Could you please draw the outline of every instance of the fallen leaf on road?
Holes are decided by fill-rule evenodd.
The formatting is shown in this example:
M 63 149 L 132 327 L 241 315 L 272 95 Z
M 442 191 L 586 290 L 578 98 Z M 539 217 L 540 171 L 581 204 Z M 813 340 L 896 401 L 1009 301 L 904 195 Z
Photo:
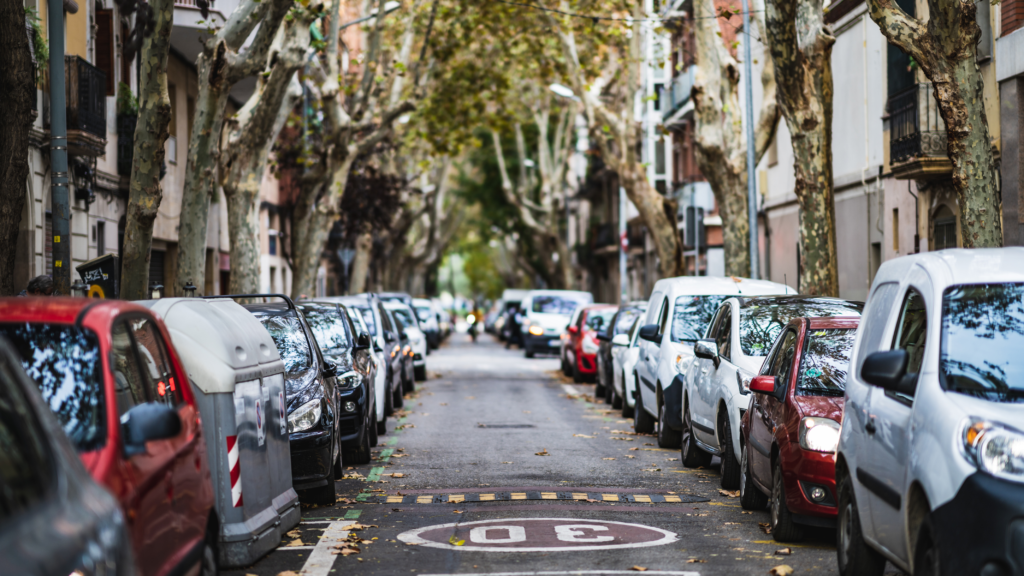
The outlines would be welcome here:
M 659 468 L 650 468 L 646 469 L 643 469 L 643 471 L 646 471 L 657 472 L 662 470 Z
M 363 525 L 357 522 L 343 527 L 342 530 L 346 530 L 351 531 L 356 530 L 360 530 L 368 528 L 377 528 L 377 525 Z
M 406 475 L 403 473 L 393 473 L 390 475 L 394 478 L 402 478 Z
M 526 414 L 528 414 L 532 413 L 531 411 L 527 410 L 523 410 L 522 412 Z
M 776 555 L 780 555 L 787 556 L 792 554 L 792 549 L 789 547 L 778 550 L 777 550 L 773 553 Z
M 667 458 L 666 461 L 677 461 L 680 459 L 678 458 Z
M 358 547 L 351 545 L 347 545 L 339 549 L 332 551 L 332 555 L 338 555 L 347 556 L 361 553 Z
M 640 449 L 637 447 L 632 447 L 627 450 L 631 451 L 637 451 Z
M 475 396 L 466 396 L 465 399 L 470 400 L 475 399 Z
M 278 573 L 277 576 L 299 576 L 297 572 L 291 571 L 285 571 Z
M 591 439 L 596 437 L 594 436 L 593 436 L 582 434 L 573 434 L 574 437 L 581 437 Z
M 626 437 L 610 437 L 611 440 L 626 441 L 634 441 L 634 439 Z
M 634 459 L 637 457 L 632 455 L 627 455 L 626 458 L 630 459 Z
M 635 565 L 629 570 L 643 572 L 649 570 L 645 567 L 643 567 Z
M 741 525 L 741 523 L 735 522 L 725 522 L 724 525 Z
M 457 514 L 461 514 L 465 512 L 464 511 L 458 510 L 454 510 L 453 513 Z
M 292 538 L 299 538 L 301 535 L 298 529 L 294 529 L 286 533 L 286 535 Z
M 771 534 L 771 528 L 769 523 L 758 523 L 759 528 L 766 534 Z
M 720 494 L 730 498 L 737 498 L 741 495 L 739 490 L 733 491 L 722 489 L 717 490 Z
M 407 454 L 393 454 L 389 457 L 394 458 L 399 458 L 406 457 L 409 455 Z
M 790 566 L 786 565 L 780 565 L 772 568 L 769 572 L 772 576 L 788 576 L 793 574 L 793 570 Z
M 535 453 L 535 455 L 542 456 L 548 456 L 550 455 L 546 449 L 546 448 L 539 452 Z
M 509 461 L 504 461 L 500 463 L 504 464 L 512 464 L 515 462 Z
M 397 508 L 392 508 L 392 512 L 401 512 L 402 510 L 403 509 Z
M 413 424 L 403 424 L 396 427 L 396 430 L 403 430 L 407 428 L 413 428 L 416 426 Z
M 347 498 L 338 498 L 337 500 L 336 498 L 336 503 L 347 504 L 351 504 L 355 503 L 355 501 Z
M 452 535 L 449 540 L 449 543 L 456 546 L 462 546 L 465 544 L 465 540 L 457 540 L 455 536 L 456 535 Z
M 302 546 L 306 545 L 300 540 L 302 539 L 295 539 L 285 545 L 287 547 Z
M 753 514 L 753 512 L 749 511 L 741 511 L 741 514 Z
M 445 403 L 441 403 L 438 405 L 442 406 L 446 406 L 449 404 Z
M 612 457 L 606 457 L 601 459 L 606 460 L 612 461 L 610 460 L 616 460 L 616 458 Z
M 706 560 L 700 559 L 692 558 L 688 560 L 687 559 L 687 563 L 706 563 Z

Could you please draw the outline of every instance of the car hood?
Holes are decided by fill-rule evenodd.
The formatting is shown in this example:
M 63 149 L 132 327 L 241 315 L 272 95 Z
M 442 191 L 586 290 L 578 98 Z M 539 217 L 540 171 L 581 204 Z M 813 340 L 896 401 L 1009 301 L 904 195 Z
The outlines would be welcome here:
M 570 315 L 535 313 L 531 313 L 528 317 L 532 324 L 536 324 L 542 327 L 546 330 L 555 330 L 561 332 L 565 330 L 570 320 Z
M 305 371 L 292 375 L 286 375 L 285 384 L 287 403 L 287 412 L 290 414 L 296 409 L 310 401 L 322 398 L 323 394 L 322 387 L 317 376 L 317 372 L 314 368 L 310 368 Z
M 794 397 L 802 417 L 819 417 L 832 419 L 837 422 L 841 422 L 845 403 L 844 397 L 838 396 L 833 397 L 829 396 L 813 396 L 797 395 Z
M 944 392 L 962 412 L 964 417 L 975 417 L 1021 428 L 1020 422 L 1024 422 L 1024 403 L 1016 402 L 1000 402 L 972 396 L 957 392 Z
M 738 355 L 738 358 L 733 359 L 733 363 L 739 368 L 751 374 L 755 375 L 759 373 L 766 357 L 767 356 L 752 356 Z
M 329 361 L 335 364 L 337 368 L 337 373 L 339 376 L 344 373 L 353 370 L 354 363 L 351 351 L 345 351 L 345 352 L 333 354 L 329 353 L 323 353 L 324 359 Z

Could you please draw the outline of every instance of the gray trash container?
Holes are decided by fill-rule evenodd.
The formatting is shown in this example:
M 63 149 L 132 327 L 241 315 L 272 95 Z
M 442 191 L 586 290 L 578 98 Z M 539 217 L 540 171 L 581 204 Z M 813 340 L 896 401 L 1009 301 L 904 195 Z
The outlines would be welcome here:
M 233 300 L 207 300 L 195 298 L 167 298 L 141 302 L 162 317 L 195 391 L 205 435 L 220 527 L 219 560 L 222 567 L 248 566 L 279 545 L 282 534 L 298 524 L 301 514 L 297 493 L 292 487 L 290 446 L 287 426 L 284 366 L 273 340 L 257 319 Z

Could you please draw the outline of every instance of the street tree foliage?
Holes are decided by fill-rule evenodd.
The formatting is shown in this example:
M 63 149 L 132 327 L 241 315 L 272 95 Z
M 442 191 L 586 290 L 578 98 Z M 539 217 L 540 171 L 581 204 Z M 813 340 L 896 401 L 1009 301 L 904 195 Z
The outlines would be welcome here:
M 868 0 L 869 13 L 889 42 L 906 52 L 920 67 L 932 84 L 933 93 L 946 128 L 947 153 L 952 164 L 952 177 L 958 200 L 963 248 L 1002 246 L 1001 200 L 995 155 L 984 106 L 984 84 L 977 63 L 977 45 L 982 33 L 977 23 L 977 9 L 975 0 L 927 0 L 927 23 L 909 15 L 892 0 Z
M 696 73 L 692 94 L 695 110 L 695 145 L 696 157 L 701 173 L 711 185 L 723 223 L 723 237 L 726 275 L 746 278 L 751 273 L 748 201 L 747 135 L 743 125 L 743 110 L 739 102 L 740 65 L 724 42 L 722 30 L 735 25 L 732 20 L 738 20 L 735 9 L 716 11 L 714 0 L 694 0 L 694 18 L 682 24 L 693 27 L 696 47 Z M 755 164 L 759 163 L 775 136 L 780 116 L 776 100 L 776 83 L 772 61 L 765 61 L 760 79 L 763 93 L 762 104 L 755 130 Z M 764 28 L 755 13 L 751 15 L 764 38 Z
M 832 148 L 833 88 L 831 62 L 832 45 L 836 42 L 830 27 L 825 23 L 823 3 L 815 0 L 767 0 L 766 13 L 768 43 L 772 60 L 778 76 L 778 103 L 789 129 L 794 156 L 795 192 L 799 204 L 800 246 L 799 256 L 801 273 L 798 286 L 801 293 L 826 296 L 839 296 Z

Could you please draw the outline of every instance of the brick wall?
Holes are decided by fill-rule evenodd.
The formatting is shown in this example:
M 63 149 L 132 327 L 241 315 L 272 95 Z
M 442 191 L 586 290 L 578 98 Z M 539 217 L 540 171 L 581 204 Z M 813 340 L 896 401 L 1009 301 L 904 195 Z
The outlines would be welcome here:
M 1001 35 L 1005 36 L 1024 26 L 1024 0 L 1003 0 L 1001 4 Z

